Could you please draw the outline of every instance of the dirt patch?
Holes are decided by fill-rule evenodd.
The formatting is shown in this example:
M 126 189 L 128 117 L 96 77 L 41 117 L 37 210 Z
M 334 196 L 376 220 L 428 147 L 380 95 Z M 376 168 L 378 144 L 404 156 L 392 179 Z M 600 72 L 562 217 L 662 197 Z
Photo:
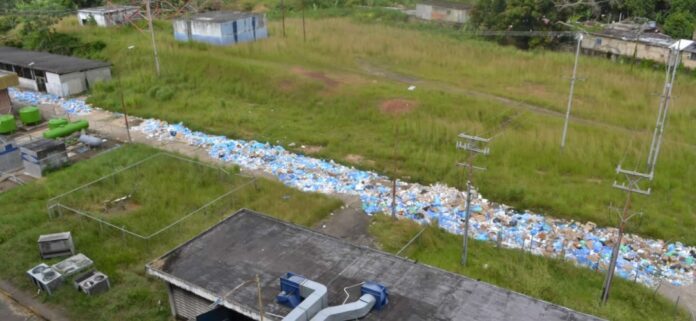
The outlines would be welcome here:
M 294 67 L 290 70 L 296 74 L 313 79 L 321 81 L 325 86 L 331 88 L 336 87 L 341 83 L 337 80 L 329 77 L 323 72 L 313 71 L 307 70 L 301 67 Z
M 362 164 L 366 164 L 372 166 L 376 163 L 372 160 L 365 159 L 362 155 L 352 154 L 348 154 L 344 159 L 350 163 L 361 165 Z
M 389 99 L 391 100 L 386 100 L 380 103 L 380 111 L 386 114 L 390 114 L 394 115 L 403 114 L 410 112 L 418 106 L 417 102 L 405 99 Z
M 302 151 L 307 154 L 316 154 L 322 151 L 324 147 L 322 146 L 317 146 L 307 145 L 309 146 L 305 146 L 301 147 Z

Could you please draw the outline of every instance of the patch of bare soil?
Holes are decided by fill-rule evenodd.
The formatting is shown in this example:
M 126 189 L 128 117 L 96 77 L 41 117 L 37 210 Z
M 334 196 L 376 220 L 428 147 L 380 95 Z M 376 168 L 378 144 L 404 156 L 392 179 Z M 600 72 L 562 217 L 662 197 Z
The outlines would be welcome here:
M 348 154 L 344 159 L 350 163 L 361 165 L 362 164 L 366 164 L 371 166 L 375 164 L 376 163 L 372 160 L 365 159 L 365 157 L 361 155 L 353 154 Z
M 389 99 L 391 100 L 386 100 L 380 103 L 380 111 L 386 114 L 396 115 L 400 114 L 404 114 L 412 111 L 418 106 L 417 102 L 405 99 Z
M 303 152 L 307 154 L 316 154 L 322 151 L 324 147 L 322 146 L 317 146 L 307 145 L 309 146 L 304 146 L 302 149 Z
M 294 67 L 290 70 L 296 74 L 313 79 L 321 81 L 326 87 L 330 88 L 337 87 L 340 83 L 340 81 L 329 77 L 323 72 L 313 71 L 307 70 L 301 67 Z

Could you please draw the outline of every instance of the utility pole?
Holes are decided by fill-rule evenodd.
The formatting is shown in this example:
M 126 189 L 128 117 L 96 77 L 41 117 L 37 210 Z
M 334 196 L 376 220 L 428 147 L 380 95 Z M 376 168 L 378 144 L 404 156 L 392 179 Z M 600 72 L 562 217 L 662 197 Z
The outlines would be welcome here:
M 305 16 L 305 0 L 301 0 L 302 2 L 302 22 L 303 38 L 303 42 L 306 42 L 306 35 Z
M 660 150 L 667 118 L 668 111 L 672 96 L 672 92 L 676 75 L 681 59 L 681 51 L 693 42 L 684 40 L 679 40 L 670 47 L 670 51 L 668 59 L 665 82 L 661 96 L 658 111 L 658 115 L 649 154 L 647 161 L 648 171 L 651 177 L 651 181 L 654 173 L 656 163 Z
M 461 133 L 457 136 L 465 141 L 458 141 L 456 147 L 468 152 L 467 163 L 459 163 L 456 165 L 463 167 L 467 167 L 468 178 L 467 182 L 465 223 L 463 239 L 463 249 L 461 261 L 462 266 L 467 266 L 468 248 L 468 235 L 471 212 L 471 199 L 473 174 L 473 170 L 485 170 L 485 168 L 477 167 L 472 164 L 474 157 L 479 154 L 487 155 L 491 152 L 487 145 L 490 141 L 490 139 Z
M 282 30 L 283 38 L 287 37 L 286 36 L 285 21 L 285 0 L 281 0 L 281 5 L 282 23 Z
M 618 236 L 613 248 L 609 266 L 604 280 L 600 304 L 606 304 L 608 300 L 611 288 L 622 241 L 623 235 L 627 222 L 636 215 L 641 215 L 641 213 L 630 213 L 632 193 L 636 193 L 644 195 L 650 195 L 651 189 L 645 189 L 640 186 L 642 180 L 651 180 L 653 175 L 622 169 L 620 164 L 616 169 L 616 173 L 625 175 L 627 182 L 620 184 L 615 181 L 612 187 L 622 190 L 626 192 L 626 198 L 623 210 L 619 217 Z
M 154 57 L 156 70 L 156 74 L 159 78 L 160 74 L 160 67 L 157 49 L 155 39 L 154 31 L 153 26 L 153 22 L 151 12 L 151 0 L 145 0 L 146 2 L 146 7 L 148 19 L 149 30 L 151 34 L 152 45 L 153 47 Z
M 124 116 L 124 120 L 126 128 L 128 141 L 130 143 L 132 143 L 132 139 L 131 136 L 129 123 L 127 110 L 126 109 L 126 105 L 124 99 L 123 87 L 122 87 L 120 78 L 122 77 L 119 74 L 119 84 L 121 87 L 121 101 L 122 109 Z M 132 45 L 131 45 L 127 47 L 128 51 L 128 57 L 130 63 L 130 56 L 131 50 L 136 46 Z M 129 70 L 133 70 L 132 69 L 129 62 L 128 67 L 129 65 Z
M 570 86 L 569 96 L 568 100 L 567 109 L 562 136 L 561 147 L 561 151 L 565 146 L 567 132 L 572 105 L 574 92 L 575 83 L 577 79 L 577 70 L 583 35 L 581 32 L 576 35 L 577 45 L 573 70 Z

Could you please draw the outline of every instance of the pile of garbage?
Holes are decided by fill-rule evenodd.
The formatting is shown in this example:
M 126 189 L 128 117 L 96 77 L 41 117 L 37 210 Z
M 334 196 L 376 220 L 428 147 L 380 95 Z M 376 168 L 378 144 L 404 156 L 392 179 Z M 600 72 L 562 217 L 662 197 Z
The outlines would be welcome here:
M 69 114 L 78 115 L 85 115 L 90 113 L 92 109 L 90 105 L 85 102 L 84 100 L 75 98 L 67 99 L 52 94 L 29 91 L 24 91 L 11 87 L 9 89 L 10 96 L 12 100 L 19 101 L 29 104 L 35 105 L 44 104 L 51 104 L 58 105 Z
M 357 195 L 361 198 L 364 211 L 370 215 L 377 213 L 392 213 L 392 183 L 387 177 L 335 163 L 331 160 L 322 160 L 292 153 L 281 147 L 255 141 L 236 140 L 190 130 L 182 124 L 169 124 L 161 120 L 149 119 L 133 130 L 145 133 L 149 138 L 162 141 L 173 140 L 208 149 L 210 157 L 233 163 L 248 169 L 265 171 L 279 178 L 284 184 L 304 191 L 319 192 L 328 194 L 339 193 Z M 540 255 L 563 258 L 595 270 L 606 271 L 617 232 L 616 228 L 597 228 L 593 222 L 582 223 L 551 218 L 529 212 L 521 212 L 507 206 L 490 202 L 474 191 L 470 224 L 470 236 L 478 240 L 498 242 L 504 247 L 522 249 Z M 677 243 L 666 243 L 660 240 L 644 239 L 635 235 L 625 235 L 617 266 L 618 276 L 652 286 L 663 279 L 677 286 L 691 284 L 696 276 L 696 248 Z M 454 188 L 441 184 L 427 186 L 399 181 L 394 209 L 397 215 L 425 224 L 436 224 L 454 234 L 463 234 L 463 221 L 465 217 L 466 199 L 465 194 Z
M 161 141 L 179 141 L 206 149 L 211 157 L 233 163 L 246 169 L 263 171 L 272 174 L 286 185 L 305 191 L 329 194 L 340 193 L 360 196 L 364 211 L 369 215 L 392 212 L 392 182 L 388 177 L 338 164 L 331 160 L 323 160 L 292 153 L 282 147 L 256 141 L 236 140 L 191 130 L 182 124 L 172 124 L 154 119 L 148 119 L 132 129 L 146 134 L 150 139 Z M 503 247 L 521 249 L 540 255 L 562 258 L 599 271 L 606 271 L 617 234 L 616 228 L 599 228 L 592 222 L 583 223 L 547 217 L 526 211 L 518 211 L 508 206 L 488 201 L 473 190 L 469 236 L 478 240 L 496 242 Z M 653 287 L 662 280 L 677 286 L 692 284 L 696 275 L 696 247 L 688 247 L 678 242 L 670 243 L 625 234 L 616 270 L 618 276 Z M 442 184 L 428 186 L 400 181 L 397 185 L 396 201 L 393 209 L 400 218 L 410 219 L 422 224 L 435 224 L 454 234 L 463 234 L 463 221 L 465 217 L 466 194 L 456 189 Z M 65 100 L 57 96 L 11 89 L 12 98 L 34 104 L 47 103 L 58 104 L 70 114 L 88 114 L 93 109 L 81 99 Z

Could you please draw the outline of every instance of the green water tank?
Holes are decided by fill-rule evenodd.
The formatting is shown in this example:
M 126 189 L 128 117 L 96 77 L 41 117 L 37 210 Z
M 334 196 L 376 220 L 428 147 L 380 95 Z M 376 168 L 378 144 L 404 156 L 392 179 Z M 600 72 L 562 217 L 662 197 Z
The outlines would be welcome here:
M 48 127 L 49 129 L 53 129 L 58 128 L 64 126 L 68 124 L 68 120 L 64 118 L 53 118 L 48 121 Z
M 41 122 L 41 116 L 40 112 L 38 108 L 34 106 L 28 106 L 30 107 L 25 107 L 21 109 L 20 108 L 19 115 L 21 122 L 26 125 L 36 124 L 40 122 Z
M 14 116 L 10 115 L 0 115 L 0 134 L 8 134 L 14 132 L 16 129 L 16 125 Z
M 70 123 L 60 127 L 53 129 L 46 130 L 43 134 L 44 138 L 53 139 L 68 136 L 75 132 L 77 132 L 83 129 L 86 129 L 90 126 L 86 120 L 78 120 L 78 121 Z

